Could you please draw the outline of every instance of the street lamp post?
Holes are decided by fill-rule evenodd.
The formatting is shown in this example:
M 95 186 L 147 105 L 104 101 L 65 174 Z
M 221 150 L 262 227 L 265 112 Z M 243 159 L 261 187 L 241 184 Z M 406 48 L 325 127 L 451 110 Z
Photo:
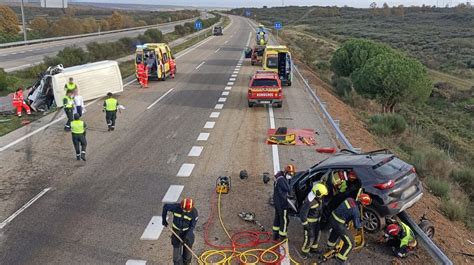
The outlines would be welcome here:
M 23 34 L 25 43 L 27 40 L 27 32 L 25 20 L 24 9 L 24 2 L 25 1 L 21 0 L 21 8 L 22 20 Z

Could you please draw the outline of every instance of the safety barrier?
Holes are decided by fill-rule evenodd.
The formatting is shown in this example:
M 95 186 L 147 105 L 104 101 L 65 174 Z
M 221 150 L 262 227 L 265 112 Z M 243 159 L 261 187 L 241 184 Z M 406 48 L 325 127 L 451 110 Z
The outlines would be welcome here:
M 97 32 L 84 34 L 75 35 L 59 37 L 48 38 L 38 39 L 27 41 L 9 42 L 11 43 L 0 44 L 0 48 L 5 48 L 18 46 L 34 44 L 41 43 L 56 41 L 72 39 L 104 35 L 122 32 L 132 31 L 136 30 L 145 29 L 149 29 L 163 26 L 183 24 L 184 23 L 193 21 L 197 18 L 190 18 L 192 19 L 181 20 L 167 23 L 151 25 L 124 29 L 114 30 L 101 32 Z

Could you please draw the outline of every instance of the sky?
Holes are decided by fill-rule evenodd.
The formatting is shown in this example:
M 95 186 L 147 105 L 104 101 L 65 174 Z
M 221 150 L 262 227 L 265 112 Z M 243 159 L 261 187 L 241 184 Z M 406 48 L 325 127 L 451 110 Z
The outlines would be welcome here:
M 161 1 L 146 0 L 79 0 L 82 2 L 128 3 L 145 4 L 154 4 L 167 5 L 165 4 L 174 5 L 199 6 L 214 7 L 262 7 L 263 5 L 272 6 L 281 6 L 283 1 L 285 5 L 308 5 L 331 6 L 337 5 L 338 6 L 342 6 L 346 5 L 356 7 L 369 7 L 370 3 L 374 2 L 374 0 L 160 0 Z M 375 0 L 376 3 L 381 7 L 385 1 L 389 6 L 398 5 L 403 5 L 407 6 L 424 4 L 429 5 L 445 6 L 446 4 L 450 4 L 450 6 L 456 5 L 457 3 L 466 2 L 461 0 L 393 0 L 379 1 Z

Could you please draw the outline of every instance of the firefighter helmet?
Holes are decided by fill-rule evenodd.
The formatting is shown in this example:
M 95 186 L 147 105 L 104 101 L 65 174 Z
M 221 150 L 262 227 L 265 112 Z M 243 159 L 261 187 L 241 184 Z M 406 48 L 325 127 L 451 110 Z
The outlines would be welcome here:
M 287 165 L 285 169 L 286 173 L 288 173 L 294 175 L 296 171 L 295 166 L 292 164 L 288 164 L 290 165 Z
M 400 230 L 400 226 L 397 224 L 391 224 L 386 227 L 385 234 L 387 234 L 391 236 L 397 236 L 399 234 Z
M 315 195 L 318 198 L 322 198 L 324 196 L 328 195 L 328 191 L 327 186 L 321 183 L 315 183 L 317 184 L 313 185 L 312 191 Z
M 368 194 L 362 193 L 358 196 L 358 202 L 359 200 L 362 205 L 366 206 L 370 205 L 372 201 L 371 197 Z
M 194 206 L 193 200 L 189 198 L 186 198 L 181 201 L 181 207 L 183 210 L 184 211 L 188 212 L 192 210 Z

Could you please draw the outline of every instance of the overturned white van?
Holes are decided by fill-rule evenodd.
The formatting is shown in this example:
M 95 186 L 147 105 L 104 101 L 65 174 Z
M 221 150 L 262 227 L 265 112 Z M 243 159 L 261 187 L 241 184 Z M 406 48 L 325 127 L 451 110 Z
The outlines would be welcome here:
M 51 79 L 51 83 L 54 93 L 55 102 L 58 107 L 62 107 L 62 100 L 65 95 L 65 85 L 71 76 L 78 87 L 78 92 L 85 101 L 103 97 L 109 92 L 118 93 L 123 91 L 123 85 L 122 78 L 118 64 L 116 61 L 106 61 L 102 61 L 66 68 L 65 68 L 59 73 L 52 75 Z

